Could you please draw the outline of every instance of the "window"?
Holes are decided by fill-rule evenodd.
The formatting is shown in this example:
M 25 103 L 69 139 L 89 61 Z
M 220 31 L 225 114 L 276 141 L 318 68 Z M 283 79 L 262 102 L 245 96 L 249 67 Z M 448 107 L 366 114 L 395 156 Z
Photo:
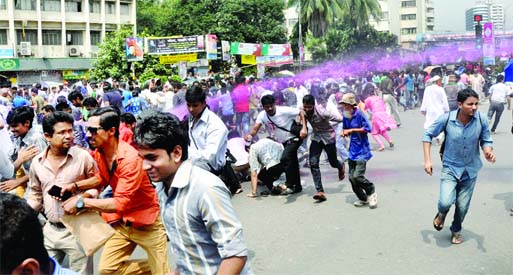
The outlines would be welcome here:
M 60 0 L 42 0 L 41 3 L 41 9 L 44 11 L 60 11 L 61 9 L 61 4 Z
M 0 10 L 5 10 L 6 8 L 6 0 L 0 0 Z
M 36 10 L 36 0 L 15 0 L 15 9 L 20 10 Z
M 67 31 L 66 38 L 66 45 L 83 45 L 83 32 L 81 31 Z
M 416 1 L 414 0 L 412 1 L 403 1 L 401 2 L 401 6 L 404 8 L 412 7 L 416 7 Z
M 91 45 L 94 46 L 95 46 L 101 43 L 101 31 L 91 31 L 90 33 L 90 37 Z
M 401 20 L 416 20 L 416 14 L 404 14 L 402 15 L 401 16 Z
M 115 14 L 115 2 L 105 2 L 105 9 L 107 14 Z
M 42 31 L 43 41 L 43 45 L 61 45 L 61 31 L 59 30 L 44 30 Z
M 427 26 L 427 30 L 430 31 L 434 31 L 434 26 Z
M 90 13 L 99 13 L 101 12 L 101 8 L 100 3 L 101 2 L 97 1 L 90 0 L 89 3 L 89 7 Z
M 401 34 L 405 35 L 412 34 L 416 34 L 417 32 L 416 28 L 405 28 L 401 29 Z
M 120 6 L 120 14 L 123 15 L 130 15 L 130 5 L 127 3 L 121 3 Z
M 428 17 L 427 20 L 428 23 L 434 23 L 435 21 L 436 20 L 432 17 Z
M 20 42 L 31 42 L 32 45 L 37 45 L 37 30 L 24 30 L 26 31 L 21 30 L 17 30 L 16 34 L 17 36 L 17 43 L 19 46 Z
M 65 10 L 68 12 L 82 12 L 82 4 L 81 0 L 66 0 L 65 5 Z
M 7 42 L 7 30 L 5 29 L 0 29 L 0 45 L 5 45 L 9 44 Z
M 387 12 L 382 12 L 380 16 L 380 20 L 383 21 L 388 21 L 389 19 L 389 13 Z

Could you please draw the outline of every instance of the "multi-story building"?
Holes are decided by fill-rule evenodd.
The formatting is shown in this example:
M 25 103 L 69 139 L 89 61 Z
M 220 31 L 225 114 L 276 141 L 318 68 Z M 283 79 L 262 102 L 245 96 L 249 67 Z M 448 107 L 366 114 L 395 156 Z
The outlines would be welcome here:
M 504 25 L 505 17 L 504 8 L 502 4 L 496 4 L 491 1 L 485 1 L 484 3 L 478 4 L 471 8 L 466 10 L 465 14 L 466 18 L 466 31 L 474 31 L 475 25 L 478 23 L 474 21 L 474 15 L 482 15 L 482 22 L 492 22 L 494 26 L 494 30 L 503 31 L 505 27 Z
M 67 78 L 82 78 L 91 67 L 91 62 L 97 55 L 98 45 L 108 33 L 117 30 L 123 25 L 132 25 L 135 33 L 136 23 L 136 0 L 0 0 L 0 70 L 4 76 L 10 71 L 9 78 L 14 78 L 19 85 L 24 85 L 42 81 L 61 81 Z

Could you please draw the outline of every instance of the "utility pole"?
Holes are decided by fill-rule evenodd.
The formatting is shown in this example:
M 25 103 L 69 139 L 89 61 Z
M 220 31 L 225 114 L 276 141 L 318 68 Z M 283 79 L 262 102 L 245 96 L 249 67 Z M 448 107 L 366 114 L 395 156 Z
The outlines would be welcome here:
M 300 0 L 298 2 L 298 35 L 299 35 L 298 39 L 299 57 L 299 71 L 303 70 L 302 69 L 303 55 L 304 57 L 304 50 L 302 40 L 302 36 L 301 17 L 301 5 L 302 1 Z

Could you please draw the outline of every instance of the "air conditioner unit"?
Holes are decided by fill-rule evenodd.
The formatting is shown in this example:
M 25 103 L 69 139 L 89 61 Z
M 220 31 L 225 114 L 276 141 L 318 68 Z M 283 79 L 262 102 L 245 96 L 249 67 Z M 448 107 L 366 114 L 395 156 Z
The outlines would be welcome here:
M 69 50 L 69 56 L 72 57 L 80 56 L 81 55 L 80 50 L 78 47 L 71 47 Z
M 20 55 L 23 56 L 31 56 L 32 52 L 31 51 L 31 43 L 29 42 L 20 42 Z

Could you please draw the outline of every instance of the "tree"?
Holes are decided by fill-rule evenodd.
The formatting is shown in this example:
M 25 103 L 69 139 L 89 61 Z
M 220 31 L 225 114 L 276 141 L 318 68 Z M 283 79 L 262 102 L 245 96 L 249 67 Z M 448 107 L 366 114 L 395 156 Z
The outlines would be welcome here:
M 346 13 L 344 18 L 349 18 L 348 22 L 350 26 L 358 30 L 368 24 L 370 16 L 378 20 L 381 16 L 381 7 L 378 0 L 345 0 L 346 5 L 344 9 Z
M 313 37 L 318 38 L 324 36 L 329 26 L 334 23 L 337 18 L 342 18 L 344 15 L 344 0 L 288 0 L 288 8 L 300 6 L 300 14 L 301 22 L 306 22 L 308 29 L 312 32 Z

